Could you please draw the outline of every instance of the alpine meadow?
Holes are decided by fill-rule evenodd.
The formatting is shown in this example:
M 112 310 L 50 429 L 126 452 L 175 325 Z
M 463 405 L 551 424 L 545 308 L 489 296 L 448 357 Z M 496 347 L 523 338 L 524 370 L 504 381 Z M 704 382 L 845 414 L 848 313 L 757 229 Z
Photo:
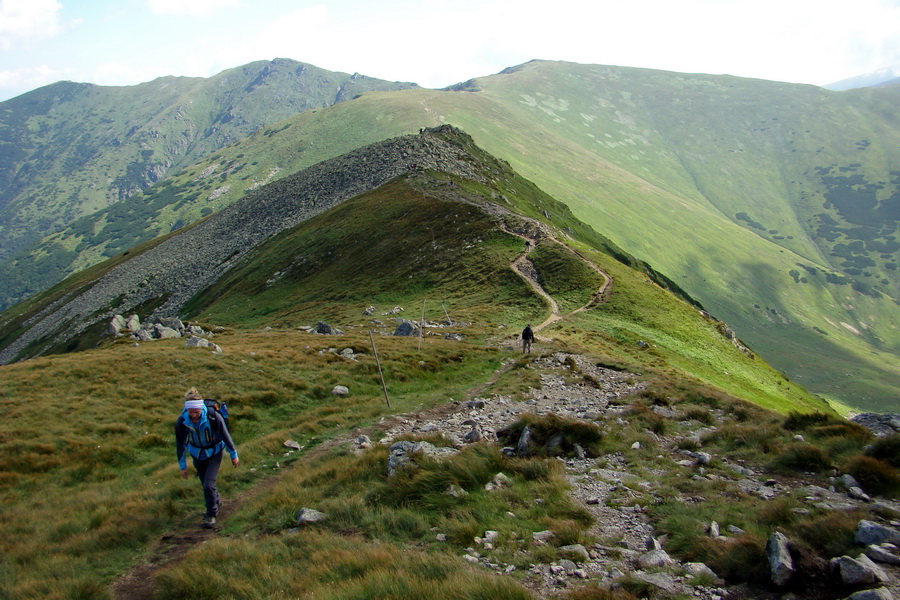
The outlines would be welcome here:
M 36 176 L 26 192 L 8 184 L 5 198 L 36 198 L 65 205 L 62 228 L 54 222 L 42 242 L 6 260 L 0 273 L 9 302 L 44 289 L 70 273 L 218 210 L 264 183 L 369 143 L 445 123 L 461 127 L 486 151 L 509 162 L 518 172 L 570 208 L 575 216 L 675 282 L 769 362 L 812 391 L 842 406 L 862 410 L 886 410 L 897 397 L 900 372 L 897 297 L 898 148 L 897 85 L 836 93 L 805 85 L 579 64 L 537 61 L 442 91 L 419 89 L 372 93 L 322 109 L 313 109 L 261 128 L 247 138 L 221 137 L 222 126 L 212 128 L 225 146 L 191 166 L 171 174 L 164 170 L 212 146 L 183 111 L 201 99 L 189 92 L 172 99 L 158 118 L 132 124 L 132 136 L 165 140 L 167 148 L 184 148 L 177 158 L 150 147 L 142 160 L 120 165 L 116 178 L 136 173 L 135 181 L 161 180 L 141 194 L 100 207 L 118 198 L 92 200 L 97 212 L 84 216 L 67 200 L 71 192 Z M 61 180 L 109 181 L 117 143 L 107 140 L 78 165 L 52 176 Z M 4 103 L 5 113 L 27 123 L 38 123 L 43 116 L 11 109 L 35 96 L 44 99 L 38 111 L 79 102 L 45 88 Z M 302 64 L 281 60 L 255 66 L 253 94 L 302 70 Z M 73 116 L 67 126 L 84 132 L 42 153 L 72 154 L 97 121 Z M 21 143 L 17 162 L 11 154 L 4 171 L 25 170 L 38 156 Z M 91 95 L 119 94 L 99 87 Z
M 877 559 L 885 576 L 853 581 L 840 566 L 862 552 L 861 531 L 876 526 L 893 532 L 900 512 L 900 425 L 890 419 L 900 397 L 899 273 L 900 163 L 900 85 L 844 91 L 758 80 L 538 60 L 440 90 L 330 71 L 285 59 L 248 64 L 208 79 L 166 78 L 124 89 L 61 82 L 0 103 L 0 309 L 0 597 L 70 599 L 396 599 L 719 600 L 733 598 L 840 600 L 856 593 L 900 593 L 900 566 Z M 216 527 L 198 528 L 203 497 L 196 480 L 178 478 L 172 427 L 190 387 L 228 404 L 240 466 L 223 463 L 218 485 L 224 500 Z M 519 335 L 530 324 L 534 346 L 526 350 Z

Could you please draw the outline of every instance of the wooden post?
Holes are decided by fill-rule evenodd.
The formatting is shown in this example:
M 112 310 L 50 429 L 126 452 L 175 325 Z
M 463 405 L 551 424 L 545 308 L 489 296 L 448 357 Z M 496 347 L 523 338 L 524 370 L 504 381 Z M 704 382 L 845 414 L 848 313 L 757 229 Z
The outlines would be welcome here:
M 369 331 L 370 341 L 371 341 L 376 362 L 387 406 L 391 409 L 391 403 L 388 394 L 383 374 L 381 367 L 380 362 L 371 329 Z
M 418 343 L 418 351 L 421 352 L 421 347 L 424 329 L 424 324 L 425 304 L 427 300 L 423 299 L 423 305 L 421 318 L 420 323 L 420 333 Z
M 452 319 L 451 319 L 447 310 L 444 303 L 441 304 L 443 305 L 441 305 L 447 319 L 447 323 L 448 325 L 452 325 Z

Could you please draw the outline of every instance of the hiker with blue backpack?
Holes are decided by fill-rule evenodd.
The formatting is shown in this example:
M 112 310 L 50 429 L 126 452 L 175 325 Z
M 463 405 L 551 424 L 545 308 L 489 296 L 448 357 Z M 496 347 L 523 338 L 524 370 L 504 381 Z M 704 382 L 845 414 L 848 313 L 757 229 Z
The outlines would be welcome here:
M 186 453 L 190 454 L 203 490 L 207 513 L 200 527 L 211 528 L 215 526 L 221 499 L 218 493 L 216 482 L 224 450 L 228 451 L 232 463 L 235 468 L 239 465 L 238 453 L 228 430 L 226 419 L 215 406 L 215 401 L 205 401 L 200 393 L 194 388 L 190 388 L 185 395 L 184 409 L 175 424 L 176 448 L 178 462 L 182 478 L 188 479 Z

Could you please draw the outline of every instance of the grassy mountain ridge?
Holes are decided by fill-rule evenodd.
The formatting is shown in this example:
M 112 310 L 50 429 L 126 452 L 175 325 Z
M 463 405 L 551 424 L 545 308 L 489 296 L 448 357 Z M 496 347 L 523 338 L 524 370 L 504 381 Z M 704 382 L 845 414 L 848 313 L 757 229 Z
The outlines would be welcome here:
M 97 249 L 107 247 L 108 256 L 123 249 L 115 240 L 137 242 L 225 206 L 259 184 L 372 141 L 446 122 L 465 128 L 479 144 L 570 207 L 575 215 L 631 254 L 649 262 L 736 330 L 738 335 L 779 367 L 815 390 L 852 406 L 888 409 L 895 400 L 900 376 L 894 207 L 897 124 L 893 87 L 837 93 L 813 87 L 734 78 L 537 61 L 442 92 L 423 89 L 374 94 L 274 124 L 170 179 L 167 190 L 176 203 L 152 196 L 127 219 L 124 212 L 103 212 L 46 242 L 39 253 L 10 264 L 3 274 L 71 269 L 102 257 Z M 847 221 L 868 213 L 868 226 Z
M 183 340 L 161 340 L 134 345 L 131 340 L 106 338 L 98 348 L 0 365 L 0 405 L 7 417 L 0 425 L 0 496 L 9 518 L 0 519 L 0 593 L 19 598 L 112 597 L 112 584 L 162 551 L 153 549 L 194 530 L 199 499 L 196 481 L 177 478 L 171 444 L 172 422 L 188 385 L 228 402 L 243 466 L 223 470 L 219 483 L 230 511 L 243 498 L 244 507 L 222 520 L 228 529 L 205 544 L 192 543 L 189 560 L 164 565 L 157 577 L 157 597 L 248 596 L 332 593 L 360 584 L 360 572 L 388 561 L 391 581 L 451 586 L 458 597 L 529 597 L 516 580 L 462 567 L 457 548 L 515 511 L 520 530 L 578 532 L 589 520 L 566 497 L 559 459 L 498 461 L 499 451 L 477 445 L 454 472 L 468 473 L 470 499 L 459 503 L 438 489 L 445 515 L 462 521 L 450 532 L 451 546 L 422 548 L 433 533 L 415 492 L 384 486 L 382 449 L 358 459 L 344 446 L 328 451 L 329 443 L 398 414 L 414 420 L 429 409 L 478 394 L 524 399 L 542 378 L 531 366 L 541 361 L 569 368 L 555 359 L 560 351 L 585 352 L 595 364 L 612 365 L 647 387 L 647 395 L 616 400 L 635 403 L 649 421 L 627 426 L 613 415 L 604 452 L 634 452 L 637 438 L 657 471 L 663 463 L 648 428 L 664 426 L 649 405 L 672 411 L 671 428 L 691 409 L 695 419 L 710 418 L 712 410 L 743 415 L 745 430 L 759 418 L 748 402 L 783 412 L 829 411 L 825 403 L 722 335 L 723 326 L 613 255 L 623 252 L 510 167 L 478 150 L 467 136 L 443 128 L 414 137 L 443 136 L 461 152 L 465 167 L 453 171 L 412 169 L 266 239 L 190 300 L 182 314 L 208 326 L 225 326 L 215 338 L 223 354 L 185 348 Z M 565 302 L 562 320 L 541 330 L 535 354 L 523 357 L 514 338 L 524 323 L 543 321 L 550 307 L 510 265 L 525 250 L 522 235 L 538 239 L 533 263 L 546 289 Z M 285 534 L 298 505 L 324 507 L 315 495 L 323 484 L 346 512 L 331 511 L 339 533 Z M 437 323 L 450 316 L 453 325 L 428 328 L 423 340 L 390 336 L 395 324 L 385 313 L 398 304 L 406 309 L 400 316 Z M 321 563 L 301 592 L 283 584 L 281 577 L 297 578 L 297 558 L 276 549 L 302 543 L 302 560 Z M 587 259 L 614 279 L 607 299 L 577 313 L 570 309 L 594 294 L 600 278 L 583 276 Z M 500 470 L 516 480 L 516 487 L 479 504 L 482 470 L 491 478 Z M 555 545 L 518 557 L 523 577 L 529 562 L 555 560 Z M 319 337 L 298 328 L 325 319 L 346 334 Z M 114 261 L 122 268 L 164 243 L 156 240 Z M 572 368 L 567 377 L 600 396 L 599 382 Z M 87 273 L 113 268 L 105 263 L 73 276 L 63 284 L 88 288 Z M 223 580 L 206 576 L 209 561 L 225 564 Z M 289 189 L 285 180 L 260 189 L 259 194 Z M 383 401 L 380 372 L 384 373 L 393 407 Z M 424 597 L 420 591 L 394 592 L 384 597 Z M 371 530 L 360 528 L 367 514 L 378 513 Z M 348 397 L 332 395 L 334 385 L 349 386 Z M 671 480 L 697 486 L 684 471 Z M 284 440 L 295 440 L 304 450 L 286 451 Z M 251 571 L 278 574 L 257 583 Z M 380 364 L 375 362 L 369 331 L 376 340 Z M 184 577 L 185 564 L 205 575 Z M 57 288 L 47 305 L 69 294 Z M 399 577 L 394 564 L 413 565 Z M 556 251 L 558 243 L 580 253 Z M 490 464 L 475 469 L 484 454 Z M 349 347 L 352 360 L 337 353 Z M 357 470 L 369 474 L 360 484 Z
M 0 175 L 0 259 L 7 259 L 11 254 L 82 216 L 124 200 L 163 179 L 172 170 L 190 164 L 270 123 L 303 111 L 341 102 L 373 89 L 402 89 L 415 85 L 387 82 L 355 74 L 332 72 L 292 60 L 280 59 L 250 63 L 207 78 L 165 77 L 136 86 L 112 87 L 60 82 L 0 103 Z
M 345 597 L 349 588 L 359 597 L 532 598 L 521 586 L 529 565 L 557 561 L 557 545 L 595 541 L 585 533 L 593 519 L 567 495 L 561 459 L 504 457 L 495 443 L 471 444 L 450 467 L 442 462 L 433 494 L 413 478 L 386 478 L 384 444 L 357 456 L 346 442 L 386 421 L 413 421 L 480 395 L 498 404 L 469 417 L 480 419 L 532 397 L 546 375 L 594 398 L 614 398 L 609 414 L 586 415 L 580 426 L 603 432 L 601 452 L 631 471 L 640 457 L 656 473 L 678 470 L 658 486 L 661 499 L 684 504 L 679 495 L 719 497 L 733 510 L 738 498 L 770 505 L 748 493 L 723 494 L 728 469 L 717 460 L 706 468 L 717 476 L 701 489 L 680 451 L 663 461 L 661 439 L 685 439 L 698 428 L 729 433 L 741 449 L 765 434 L 773 447 L 794 435 L 779 426 L 789 412 L 832 417 L 828 405 L 731 340 L 720 323 L 665 288 L 666 283 L 505 163 L 480 150 L 466 134 L 447 126 L 366 147 L 306 170 L 363 179 L 355 169 L 370 163 L 373 173 L 386 170 L 379 152 L 432 161 L 403 172 L 263 239 L 184 303 L 178 313 L 213 330 L 223 353 L 185 347 L 183 338 L 142 342 L 104 337 L 98 347 L 0 365 L 0 461 L 0 595 L 21 598 L 138 598 L 121 584 L 138 573 L 158 597 Z M 222 470 L 218 485 L 225 499 L 220 522 L 225 530 L 196 535 L 200 498 L 197 481 L 178 478 L 172 447 L 172 425 L 186 387 L 228 402 L 242 466 Z M 4 345 L 10 313 L 28 308 L 27 320 L 92 290 L 111 271 L 129 269 L 179 236 L 196 243 L 198 233 L 235 212 L 249 229 L 252 215 L 283 214 L 310 173 L 301 172 L 270 184 L 216 215 L 83 271 L 1 316 L 0 345 Z M 515 574 L 487 575 L 458 556 L 486 529 L 510 528 L 519 538 Z M 516 337 L 524 323 L 545 321 L 551 306 L 511 265 L 525 250 L 524 238 L 537 241 L 529 255 L 542 287 L 562 305 L 560 320 L 539 330 L 534 353 L 523 356 Z M 591 365 L 611 369 L 633 393 L 609 396 L 603 382 L 576 368 L 568 352 L 583 353 Z M 289 532 L 302 506 L 316 507 L 332 515 L 324 529 Z M 421 338 L 391 336 L 397 317 L 418 320 L 423 313 L 429 325 Z M 500 471 L 515 482 L 511 488 L 489 496 L 483 486 Z M 318 336 L 303 329 L 323 319 L 345 333 Z M 553 544 L 530 544 L 532 533 L 550 528 L 561 534 Z M 391 567 L 380 587 L 363 574 L 384 563 Z M 464 498 L 447 495 L 447 476 L 463 478 Z M 655 506 L 650 494 L 634 497 L 629 486 L 622 502 Z M 592 300 L 606 276 L 614 282 L 602 300 Z M 96 332 L 84 332 L 82 346 L 96 346 Z M 714 413 L 734 421 L 713 430 Z M 447 543 L 434 540 L 436 526 L 448 530 Z M 347 397 L 331 392 L 337 384 L 349 388 Z M 324 193 L 324 176 L 311 181 Z M 137 307 L 145 320 L 153 307 Z M 698 520 L 720 508 L 713 503 Z

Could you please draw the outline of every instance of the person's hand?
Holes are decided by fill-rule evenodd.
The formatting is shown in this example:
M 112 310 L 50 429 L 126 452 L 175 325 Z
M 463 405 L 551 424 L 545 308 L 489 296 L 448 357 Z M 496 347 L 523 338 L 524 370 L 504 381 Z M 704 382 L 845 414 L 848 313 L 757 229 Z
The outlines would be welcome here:
M 240 462 L 238 457 L 236 457 L 232 459 L 232 461 L 233 467 L 237 468 L 239 466 Z
M 182 469 L 180 472 L 182 478 L 184 479 L 188 479 L 188 470 L 186 469 Z

